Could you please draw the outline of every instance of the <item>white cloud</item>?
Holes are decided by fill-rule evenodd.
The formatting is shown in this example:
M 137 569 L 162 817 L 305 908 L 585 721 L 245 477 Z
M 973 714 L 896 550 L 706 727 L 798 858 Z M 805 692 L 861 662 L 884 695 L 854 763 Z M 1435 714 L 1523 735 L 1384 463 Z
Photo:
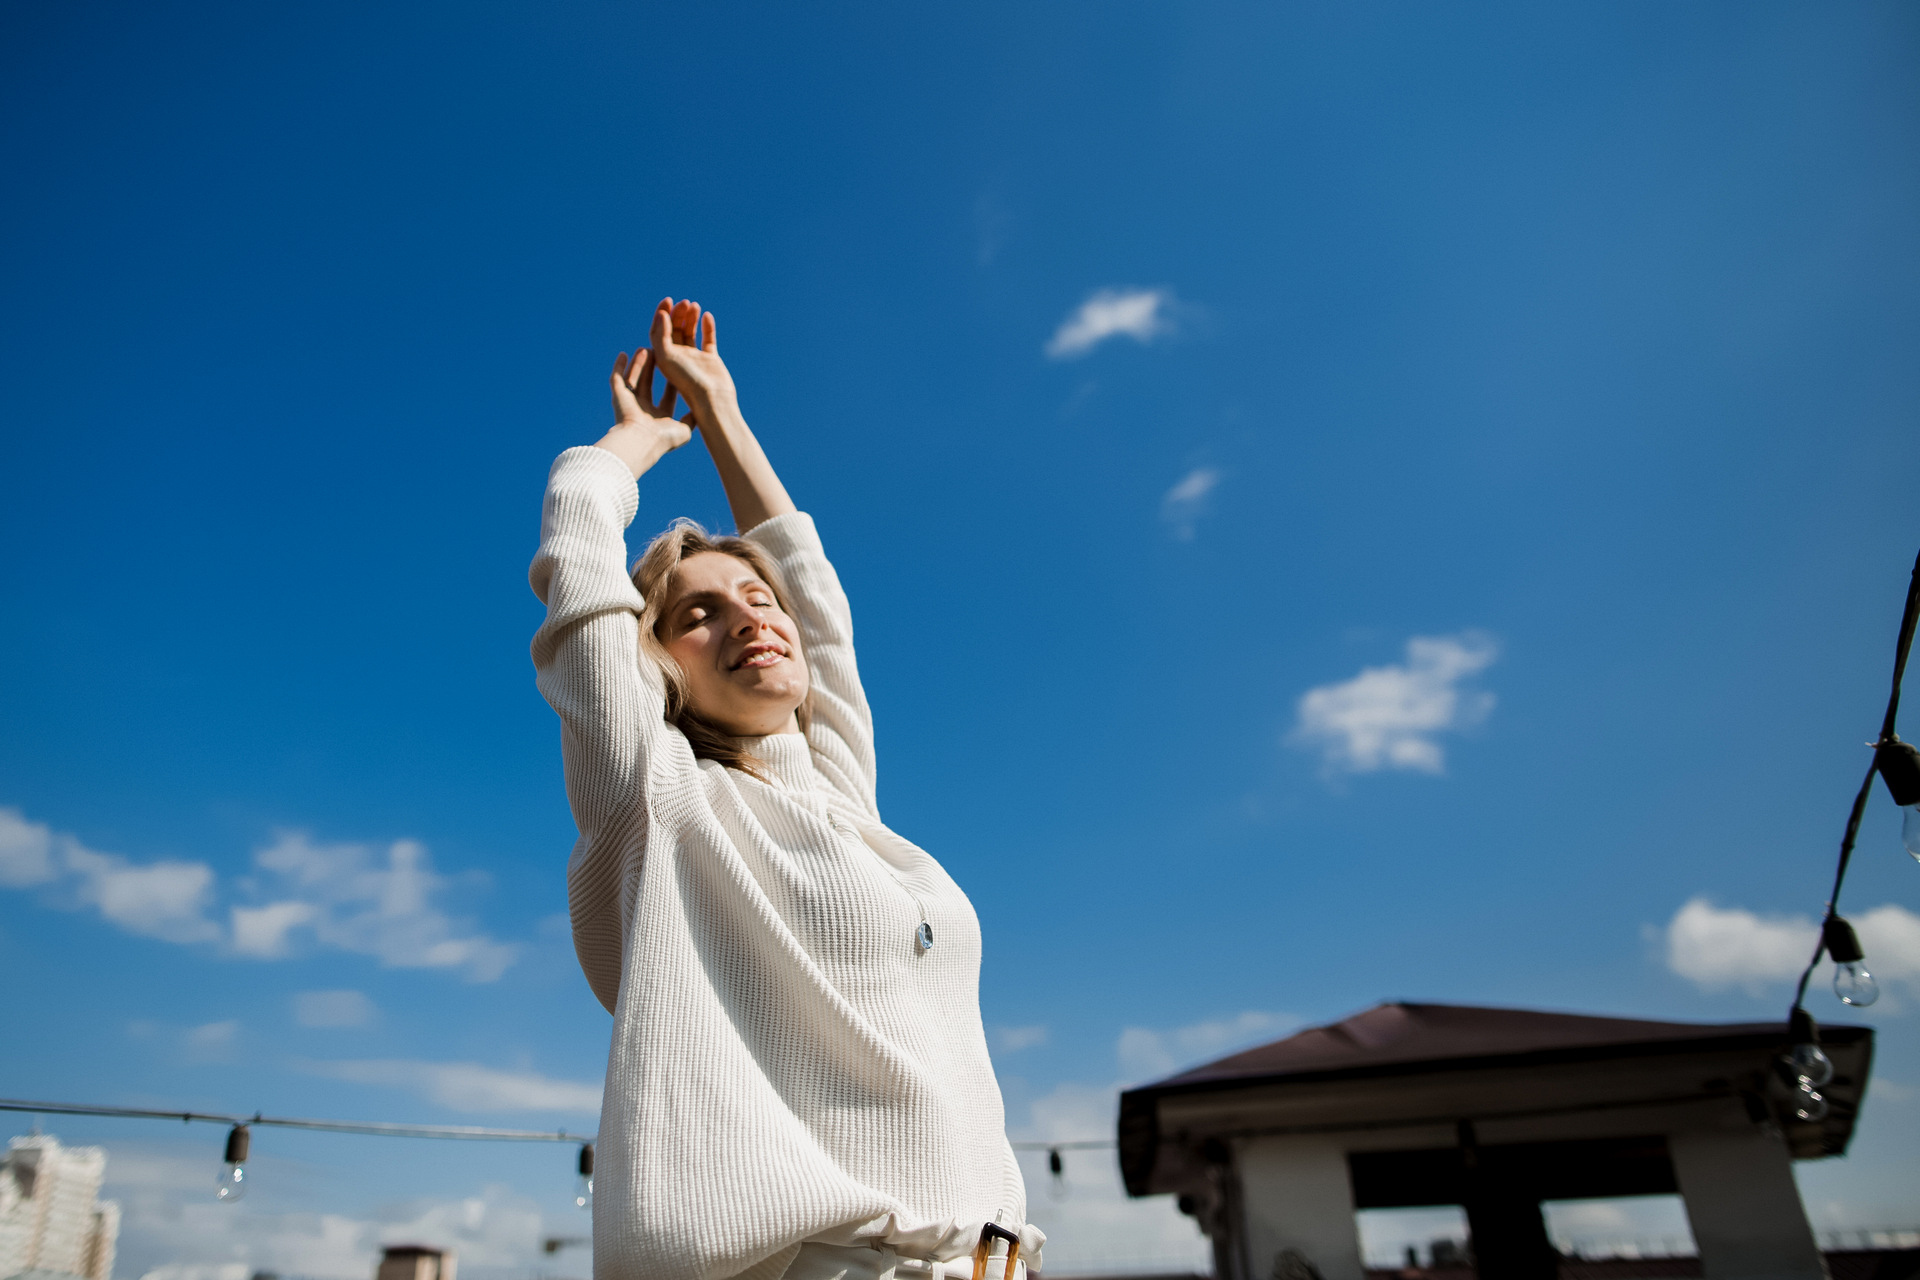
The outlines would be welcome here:
M 472 1063 L 445 1063 L 410 1060 L 352 1060 L 348 1061 L 312 1061 L 300 1065 L 312 1074 L 353 1083 L 406 1090 L 450 1109 L 469 1112 L 534 1111 L 597 1113 L 601 1107 L 601 1084 L 552 1079 L 529 1071 L 504 1071 Z
M 293 1000 L 294 1019 L 299 1026 L 311 1028 L 349 1028 L 369 1025 L 377 1015 L 377 1008 L 365 994 L 356 990 L 326 990 L 297 993 Z
M 417 841 L 399 840 L 380 851 L 363 844 L 316 845 L 303 833 L 284 834 L 254 857 L 258 874 L 233 885 L 248 901 L 228 906 L 226 928 L 211 916 L 221 885 L 208 863 L 168 859 L 139 865 L 119 855 L 88 850 L 77 839 L 28 820 L 16 809 L 0 807 L 0 886 L 16 888 L 47 884 L 56 905 L 94 907 L 102 917 L 128 932 L 179 944 L 224 943 L 231 955 L 277 960 L 295 954 L 300 940 L 375 958 L 387 967 L 454 969 L 473 981 L 492 981 L 514 962 L 517 950 L 450 916 L 440 903 L 453 881 L 435 872 L 426 849 Z
M 318 912 L 312 904 L 298 901 L 282 901 L 255 908 L 235 906 L 231 911 L 231 947 L 238 954 L 265 959 L 284 958 L 291 950 L 289 934 L 293 928 L 312 923 Z
M 56 874 L 51 856 L 52 836 L 47 826 L 28 821 L 18 808 L 0 807 L 0 887 L 26 887 L 52 880 Z
M 1169 314 L 1173 301 L 1171 293 L 1165 290 L 1107 288 L 1099 290 L 1086 299 L 1077 310 L 1062 323 L 1045 346 L 1045 353 L 1052 359 L 1067 359 L 1082 356 L 1104 341 L 1122 334 L 1144 343 L 1171 332 L 1173 327 Z
M 1723 909 L 1701 896 L 1682 905 L 1666 928 L 1666 960 L 1671 971 L 1709 990 L 1740 986 L 1757 995 L 1769 984 L 1796 979 L 1811 955 L 1819 934 L 1817 925 L 1805 916 L 1761 916 L 1741 908 Z
M 1721 908 L 1705 897 L 1694 897 L 1678 910 L 1665 929 L 1666 963 L 1673 972 L 1707 990 L 1737 987 L 1757 996 L 1773 985 L 1796 981 L 1820 938 L 1817 922 L 1806 915 L 1762 915 L 1740 908 Z M 1920 994 L 1920 916 L 1896 904 L 1886 904 L 1850 917 L 1866 953 L 1865 965 L 1883 985 L 1890 982 L 1911 983 Z
M 1161 518 L 1171 526 L 1176 537 L 1185 540 L 1193 539 L 1197 519 L 1206 513 L 1209 496 L 1223 477 L 1219 470 L 1209 467 L 1199 467 L 1187 474 L 1164 495 L 1161 506 Z
M 240 1024 L 236 1020 L 224 1020 L 187 1029 L 181 1039 L 188 1061 L 200 1063 L 227 1061 L 231 1059 Z
M 1920 990 L 1920 916 L 1896 904 L 1886 904 L 1850 918 L 1868 956 L 1866 964 L 1878 977 L 1914 982 Z
M 1311 689 L 1299 700 L 1292 742 L 1318 748 L 1330 771 L 1364 773 L 1390 767 L 1438 774 L 1444 771 L 1444 752 L 1433 736 L 1470 727 L 1484 720 L 1496 701 L 1491 693 L 1460 688 L 1461 682 L 1488 667 L 1498 655 L 1497 643 L 1481 633 L 1469 632 L 1453 636 L 1415 637 L 1408 641 L 1406 664 L 1367 668 L 1351 680 Z
M 237 1020 L 224 1020 L 191 1027 L 183 1027 L 150 1019 L 134 1019 L 127 1024 L 126 1031 L 131 1039 L 155 1044 L 178 1061 L 189 1064 L 228 1062 L 233 1059 L 241 1025 Z
M 78 879 L 73 887 L 79 901 L 96 907 L 103 917 L 131 933 L 177 943 L 215 942 L 220 936 L 220 928 L 204 914 L 213 895 L 214 871 L 205 863 L 167 860 L 137 866 L 121 856 L 90 851 L 68 836 L 60 838 L 62 863 Z
M 457 923 L 434 903 L 449 882 L 433 870 L 425 846 L 410 840 L 394 841 L 382 854 L 367 844 L 315 844 L 304 833 L 292 832 L 255 856 L 256 867 L 278 882 L 269 902 L 248 923 L 250 943 L 271 949 L 257 954 L 285 954 L 292 931 L 308 929 L 321 944 L 378 958 L 387 967 L 460 969 L 473 981 L 493 981 L 512 963 L 516 949 Z M 242 923 L 236 910 L 235 943 L 239 946 Z
M 1013 1027 L 995 1027 L 991 1034 L 994 1048 L 1001 1053 L 1010 1054 L 1045 1043 L 1048 1038 L 1048 1028 L 1043 1025 Z
M 383 1244 L 422 1241 L 458 1249 L 461 1267 L 550 1272 L 553 1259 L 541 1254 L 540 1241 L 547 1236 L 584 1237 L 591 1233 L 586 1216 L 567 1206 L 550 1216 L 528 1195 L 501 1185 L 485 1185 L 471 1195 L 392 1202 L 355 1214 L 306 1210 L 281 1213 L 279 1205 L 312 1201 L 316 1170 L 294 1164 L 256 1134 L 252 1159 L 259 1185 L 240 1209 L 212 1203 L 202 1190 L 211 1179 L 206 1151 L 190 1154 L 117 1143 L 111 1148 L 103 1191 L 124 1206 L 118 1274 L 149 1280 L 243 1280 L 259 1270 L 307 1276 L 366 1277 L 374 1274 Z M 585 1244 L 568 1253 L 568 1272 L 584 1268 L 591 1253 Z M 339 1188 L 344 1198 L 360 1204 L 359 1188 Z M 300 1184 L 298 1193 L 274 1195 L 290 1182 Z
M 1135 1026 L 1122 1029 L 1116 1049 L 1122 1076 L 1131 1082 L 1163 1077 L 1260 1042 L 1275 1039 L 1298 1027 L 1302 1020 L 1291 1014 L 1249 1011 L 1233 1017 L 1203 1021 L 1163 1032 Z

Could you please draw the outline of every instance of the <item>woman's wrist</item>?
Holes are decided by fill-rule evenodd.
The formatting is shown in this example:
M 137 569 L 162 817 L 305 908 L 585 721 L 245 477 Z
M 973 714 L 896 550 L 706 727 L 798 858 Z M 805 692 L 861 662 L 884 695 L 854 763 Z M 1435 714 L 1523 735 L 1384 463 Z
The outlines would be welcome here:
M 626 464 L 636 478 L 648 470 L 674 447 L 657 432 L 645 430 L 637 426 L 617 425 L 595 442 L 595 446 L 613 454 Z
M 702 397 L 700 402 L 692 404 L 696 421 L 703 431 L 725 434 L 747 430 L 747 426 L 738 404 L 737 398 L 730 388 L 723 392 Z

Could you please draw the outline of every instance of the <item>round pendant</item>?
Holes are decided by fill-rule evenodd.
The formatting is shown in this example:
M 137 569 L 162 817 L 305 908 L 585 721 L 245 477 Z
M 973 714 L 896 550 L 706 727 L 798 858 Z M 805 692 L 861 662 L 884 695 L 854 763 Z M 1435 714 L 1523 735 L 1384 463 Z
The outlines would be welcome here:
M 915 940 L 921 952 L 930 951 L 933 946 L 933 933 L 930 923 L 923 921 L 918 926 L 915 932 Z

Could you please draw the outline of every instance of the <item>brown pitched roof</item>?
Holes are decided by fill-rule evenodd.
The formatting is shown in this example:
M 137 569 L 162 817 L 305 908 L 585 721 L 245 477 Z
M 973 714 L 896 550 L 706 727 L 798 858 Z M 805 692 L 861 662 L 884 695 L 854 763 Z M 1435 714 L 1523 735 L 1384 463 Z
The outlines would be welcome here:
M 1177 1095 L 1422 1075 L 1489 1068 L 1513 1069 L 1705 1052 L 1753 1052 L 1765 1059 L 1786 1046 L 1787 1023 L 1697 1024 L 1454 1005 L 1388 1002 L 1327 1026 L 1312 1028 L 1122 1093 L 1117 1128 L 1122 1169 L 1130 1195 L 1149 1195 L 1160 1144 L 1159 1100 Z M 1847 1075 L 1824 1090 L 1833 1109 L 1823 1122 L 1795 1127 L 1788 1143 L 1796 1159 L 1845 1152 L 1870 1068 L 1873 1031 L 1859 1026 L 1822 1027 L 1823 1043 L 1857 1056 Z
M 1680 1023 L 1484 1007 L 1389 1002 L 1329 1025 L 1304 1030 L 1291 1036 L 1208 1063 L 1144 1087 L 1157 1092 L 1177 1092 L 1273 1077 L 1397 1074 L 1484 1063 L 1491 1059 L 1566 1061 L 1683 1049 L 1709 1042 L 1745 1041 L 1758 1044 L 1785 1039 L 1785 1019 L 1765 1023 L 1719 1024 Z M 1828 1027 L 1822 1035 L 1839 1043 L 1855 1039 L 1864 1028 Z

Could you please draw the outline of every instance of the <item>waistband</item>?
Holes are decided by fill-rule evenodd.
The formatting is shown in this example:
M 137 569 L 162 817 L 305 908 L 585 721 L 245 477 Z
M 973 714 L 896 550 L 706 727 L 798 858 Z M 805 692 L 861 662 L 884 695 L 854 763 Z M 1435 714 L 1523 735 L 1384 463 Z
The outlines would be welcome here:
M 904 1256 L 885 1246 L 837 1246 L 810 1242 L 800 1245 L 798 1253 L 780 1280 L 973 1280 L 974 1262 L 969 1256 L 942 1262 Z M 985 1280 L 1029 1280 L 1025 1260 L 1016 1261 L 1012 1277 L 1005 1275 L 1005 1252 L 988 1258 Z

